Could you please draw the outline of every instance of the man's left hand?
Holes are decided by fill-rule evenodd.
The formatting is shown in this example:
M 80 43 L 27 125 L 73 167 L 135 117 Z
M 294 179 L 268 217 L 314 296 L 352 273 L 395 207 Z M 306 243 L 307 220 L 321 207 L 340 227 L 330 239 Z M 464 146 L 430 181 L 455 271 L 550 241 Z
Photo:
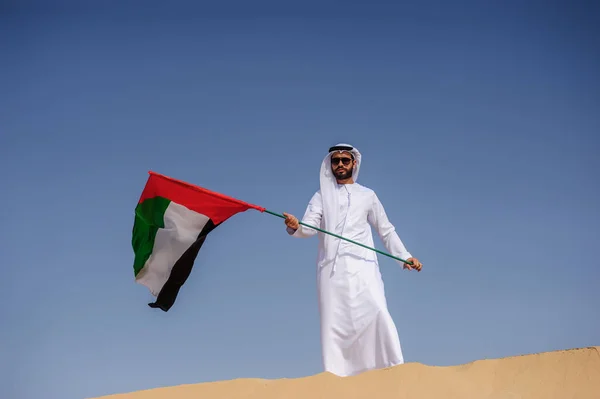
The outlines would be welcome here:
M 422 268 L 422 264 L 420 262 L 417 258 L 412 257 L 408 259 L 407 258 L 407 262 L 412 263 L 410 264 L 405 263 L 404 266 L 405 269 L 413 270 L 414 269 L 420 272 Z

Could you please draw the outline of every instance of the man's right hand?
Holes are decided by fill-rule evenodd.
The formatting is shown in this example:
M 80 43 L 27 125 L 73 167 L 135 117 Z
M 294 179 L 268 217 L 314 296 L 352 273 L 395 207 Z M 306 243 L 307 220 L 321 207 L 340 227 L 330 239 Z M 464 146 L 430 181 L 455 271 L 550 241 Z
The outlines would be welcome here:
M 296 230 L 299 228 L 299 224 L 298 219 L 294 216 L 290 214 L 286 213 L 282 213 L 285 217 L 285 225 L 290 228 L 294 230 Z

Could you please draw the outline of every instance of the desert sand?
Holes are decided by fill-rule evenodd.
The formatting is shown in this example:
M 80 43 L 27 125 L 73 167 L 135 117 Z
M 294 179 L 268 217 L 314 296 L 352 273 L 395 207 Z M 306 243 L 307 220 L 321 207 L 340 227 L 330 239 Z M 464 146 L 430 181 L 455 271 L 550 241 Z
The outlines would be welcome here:
M 102 399 L 193 399 L 203 398 L 252 399 L 292 399 L 301 398 L 354 399 L 358 398 L 381 399 L 460 399 L 570 399 L 600 399 L 600 347 L 583 348 L 477 361 L 462 365 L 443 367 L 429 366 L 417 363 L 409 363 L 386 369 L 370 371 L 353 377 L 340 378 L 328 373 L 323 373 L 303 378 L 270 380 L 256 379 L 241 379 L 152 389 L 136 392 L 105 396 Z

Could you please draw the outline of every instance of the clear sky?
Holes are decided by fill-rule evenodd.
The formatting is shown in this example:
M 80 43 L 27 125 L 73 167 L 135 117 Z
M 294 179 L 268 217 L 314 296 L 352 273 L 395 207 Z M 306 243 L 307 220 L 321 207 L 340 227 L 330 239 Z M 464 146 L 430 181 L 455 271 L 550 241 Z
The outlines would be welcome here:
M 252 211 L 237 215 L 211 233 L 174 307 L 167 313 L 149 308 L 150 293 L 133 281 L 131 237 L 134 209 L 150 169 L 277 211 L 301 215 L 318 185 L 318 167 L 329 145 L 348 141 L 362 152 L 364 161 L 359 182 L 375 190 L 409 250 L 425 264 L 422 273 L 404 272 L 394 260 L 379 256 L 389 307 L 398 328 L 406 361 L 449 366 L 476 360 L 600 344 L 600 251 L 600 54 L 597 4 L 547 1 L 428 1 L 388 4 L 346 2 L 300 2 L 292 6 L 251 2 L 224 2 L 212 7 L 170 2 L 107 2 L 93 7 L 64 2 L 3 2 L 0 9 L 0 168 L 2 192 L 0 211 L 0 397 L 8 399 L 75 399 L 166 386 L 245 377 L 296 378 L 321 372 L 315 269 L 317 239 L 290 239 L 280 218 Z

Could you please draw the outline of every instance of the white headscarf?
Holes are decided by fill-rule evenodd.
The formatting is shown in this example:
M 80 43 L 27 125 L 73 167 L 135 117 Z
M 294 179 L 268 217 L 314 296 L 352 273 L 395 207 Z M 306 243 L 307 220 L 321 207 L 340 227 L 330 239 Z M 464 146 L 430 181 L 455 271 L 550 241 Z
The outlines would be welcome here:
M 325 157 L 322 163 L 320 173 L 320 191 L 322 200 L 323 214 L 323 229 L 333 233 L 338 221 L 339 214 L 338 191 L 338 184 L 331 168 L 331 155 L 342 151 L 346 151 L 351 153 L 356 161 L 356 165 L 353 170 L 352 175 L 354 182 L 357 182 L 358 177 L 361 164 L 361 153 L 355 148 L 348 144 L 340 143 L 330 149 L 330 151 Z M 340 239 L 327 234 L 323 234 L 325 257 L 324 261 L 327 263 L 334 260 L 337 249 Z

